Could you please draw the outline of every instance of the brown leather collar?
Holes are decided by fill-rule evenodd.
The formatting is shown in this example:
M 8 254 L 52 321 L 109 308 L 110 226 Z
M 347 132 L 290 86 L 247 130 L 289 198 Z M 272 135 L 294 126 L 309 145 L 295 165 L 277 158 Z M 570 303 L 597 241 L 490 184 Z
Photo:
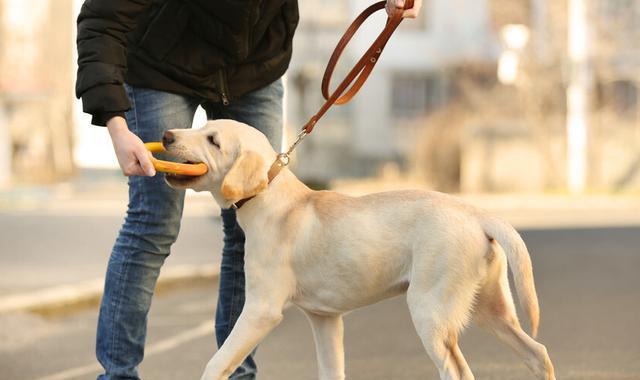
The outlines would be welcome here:
M 257 194 L 246 198 L 244 198 L 232 204 L 232 208 L 236 209 L 236 210 L 240 208 L 249 201 L 256 197 Z M 269 175 L 268 180 L 268 184 L 270 184 L 275 177 L 279 172 L 281 170 L 277 170 L 279 171 L 273 175 L 274 176 Z
M 250 197 L 242 199 L 234 203 L 233 203 L 231 207 L 236 210 L 241 208 L 244 204 L 251 200 L 255 197 L 255 195 Z
M 364 84 L 379 59 L 385 46 L 393 33 L 403 20 L 402 15 L 404 10 L 413 8 L 413 0 L 406 0 L 404 9 L 398 9 L 392 17 L 388 18 L 384 28 L 376 39 L 334 91 L 329 95 L 329 87 L 333 73 L 342 53 L 352 38 L 367 18 L 377 11 L 385 8 L 386 1 L 380 1 L 368 7 L 355 19 L 345 32 L 331 55 L 323 76 L 321 89 L 325 102 L 303 127 L 297 139 L 286 153 L 279 154 L 270 168 L 268 175 L 268 183 L 270 183 L 288 163 L 289 155 L 297 145 L 306 135 L 311 133 L 317 123 L 331 106 L 345 104 L 353 98 Z M 237 209 L 255 197 L 255 196 L 241 199 L 232 206 Z

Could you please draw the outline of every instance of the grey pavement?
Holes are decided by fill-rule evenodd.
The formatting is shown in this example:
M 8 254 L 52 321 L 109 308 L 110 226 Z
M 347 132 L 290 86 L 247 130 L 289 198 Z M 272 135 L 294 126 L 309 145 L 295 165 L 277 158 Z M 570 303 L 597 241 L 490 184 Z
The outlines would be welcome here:
M 115 171 L 86 171 L 68 183 L 40 187 L 26 186 L 0 192 L 0 296 L 0 300 L 5 296 L 25 294 L 58 286 L 78 284 L 82 286 L 88 282 L 99 281 L 103 277 L 110 252 L 126 211 L 127 199 L 126 179 Z M 189 193 L 179 236 L 164 267 L 163 272 L 186 267 L 200 267 L 207 264 L 214 266 L 219 262 L 222 234 L 218 208 L 210 195 Z
M 531 252 L 542 314 L 539 340 L 547 346 L 557 371 L 558 380 L 640 380 L 640 329 L 637 324 L 640 313 L 640 227 L 548 230 L 540 229 L 522 231 Z M 95 378 L 99 370 L 93 356 L 96 310 L 88 310 L 71 316 L 46 319 L 32 315 L 0 315 L 0 380 L 74 380 Z M 215 349 L 212 321 L 216 299 L 216 284 L 213 280 L 209 285 L 166 293 L 156 297 L 149 320 L 149 335 L 146 358 L 141 368 L 142 378 L 151 380 L 198 379 L 203 366 Z M 437 372 L 424 352 L 413 329 L 403 296 L 352 312 L 345 320 L 347 378 L 356 380 L 437 379 Z M 258 357 L 262 379 L 306 380 L 317 378 L 312 335 L 304 316 L 296 308 L 289 308 L 281 325 L 259 346 Z M 533 378 L 518 357 L 487 333 L 472 326 L 462 337 L 461 346 L 477 379 L 516 380 Z
M 2 273 L 0 277 L 0 297 L 11 294 L 22 293 L 64 284 L 78 283 L 103 277 L 114 240 L 122 222 L 122 216 L 108 215 L 20 214 L 0 213 L 0 241 L 2 245 L 0 252 L 0 266 Z M 198 265 L 219 263 L 222 236 L 220 219 L 213 216 L 213 210 L 210 216 L 185 216 L 178 239 L 163 269 L 186 265 Z
M 102 278 L 111 248 L 126 209 L 127 197 L 126 179 L 116 171 L 83 171 L 70 182 L 40 187 L 19 186 L 0 192 L 0 313 L 6 309 L 15 310 L 15 305 L 38 304 L 39 300 L 61 299 L 61 294 L 65 302 L 46 302 L 56 308 L 68 306 L 67 300 L 85 298 L 95 301 L 100 295 Z M 613 196 L 594 195 L 571 197 L 565 195 L 513 194 L 485 195 L 463 195 L 466 201 L 504 217 L 520 229 L 623 226 L 640 226 L 640 196 L 626 195 Z M 198 274 L 194 272 L 209 263 L 208 276 L 216 270 L 222 241 L 218 207 L 209 194 L 189 192 L 187 198 L 182 226 L 178 240 L 163 270 L 163 274 L 180 272 L 183 279 Z M 343 182 L 334 185 L 337 190 L 353 194 L 401 188 L 421 187 L 425 185 L 400 182 L 377 182 L 357 181 L 357 186 Z M 16 307 L 21 310 L 34 310 L 34 307 Z
M 523 231 L 531 250 L 542 307 L 541 340 L 547 344 L 561 379 L 640 379 L 640 329 L 637 325 L 640 303 L 640 277 L 636 273 L 640 261 L 640 196 L 599 196 L 569 197 L 562 195 L 502 195 L 464 196 L 469 202 L 505 217 Z M 126 182 L 116 174 L 89 173 L 70 183 L 38 188 L 16 188 L 0 193 L 0 301 L 14 295 L 33 294 L 65 284 L 85 289 L 88 280 L 97 282 L 97 295 L 111 248 L 126 208 Z M 28 379 L 51 380 L 92 378 L 99 371 L 93 356 L 96 309 L 87 309 L 73 314 L 49 318 L 23 313 L 0 314 L 0 380 Z M 212 335 L 212 318 L 216 297 L 215 278 L 207 274 L 208 285 L 156 295 L 151 317 L 148 356 L 141 369 L 146 379 L 198 378 L 202 366 L 215 350 Z M 436 378 L 435 371 L 423 352 L 411 325 L 403 298 L 396 298 L 355 312 L 348 316 L 346 329 L 348 377 L 354 379 L 399 379 Z M 287 311 L 284 323 L 261 345 L 259 353 L 263 379 L 313 379 L 316 371 L 311 334 L 304 317 L 294 309 Z M 189 194 L 181 234 L 162 272 L 184 267 L 197 268 L 218 263 L 222 237 L 218 210 L 210 196 Z M 471 329 L 462 339 L 463 349 L 478 379 L 520 379 L 531 378 L 517 358 L 482 331 Z M 365 192 L 389 190 L 368 186 Z M 340 189 L 356 195 L 363 189 Z

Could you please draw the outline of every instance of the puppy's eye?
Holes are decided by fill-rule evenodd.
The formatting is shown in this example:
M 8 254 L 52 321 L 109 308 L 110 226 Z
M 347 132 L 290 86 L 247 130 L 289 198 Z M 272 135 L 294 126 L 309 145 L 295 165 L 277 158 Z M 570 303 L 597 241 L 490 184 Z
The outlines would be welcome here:
M 215 136 L 214 135 L 211 135 L 207 136 L 207 139 L 210 144 L 220 149 L 220 147 L 219 143 L 215 140 Z

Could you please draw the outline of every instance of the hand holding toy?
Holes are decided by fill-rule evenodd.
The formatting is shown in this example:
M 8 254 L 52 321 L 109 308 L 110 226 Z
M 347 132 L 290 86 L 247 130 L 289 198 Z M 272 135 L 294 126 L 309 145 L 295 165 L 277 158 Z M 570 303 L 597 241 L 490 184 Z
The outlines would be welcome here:
M 159 160 L 152 156 L 151 160 L 154 167 L 157 171 L 174 174 L 189 176 L 199 176 L 208 172 L 208 166 L 204 163 L 197 163 L 193 164 L 187 163 L 179 163 L 168 161 Z M 161 142 L 151 142 L 145 143 L 145 147 L 152 153 L 163 152 L 167 152 Z

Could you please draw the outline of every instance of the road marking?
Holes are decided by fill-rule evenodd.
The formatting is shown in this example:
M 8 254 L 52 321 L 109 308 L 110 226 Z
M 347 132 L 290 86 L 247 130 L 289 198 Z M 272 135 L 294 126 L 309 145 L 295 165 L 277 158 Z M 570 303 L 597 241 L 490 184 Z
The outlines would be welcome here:
M 214 330 L 214 323 L 210 319 L 193 328 L 171 337 L 160 341 L 148 347 L 145 351 L 145 357 L 156 355 L 165 352 L 169 351 L 181 345 L 193 340 L 213 334 Z M 65 370 L 36 379 L 37 380 L 66 380 L 88 375 L 103 368 L 98 364 L 91 364 L 89 365 L 81 366 Z

